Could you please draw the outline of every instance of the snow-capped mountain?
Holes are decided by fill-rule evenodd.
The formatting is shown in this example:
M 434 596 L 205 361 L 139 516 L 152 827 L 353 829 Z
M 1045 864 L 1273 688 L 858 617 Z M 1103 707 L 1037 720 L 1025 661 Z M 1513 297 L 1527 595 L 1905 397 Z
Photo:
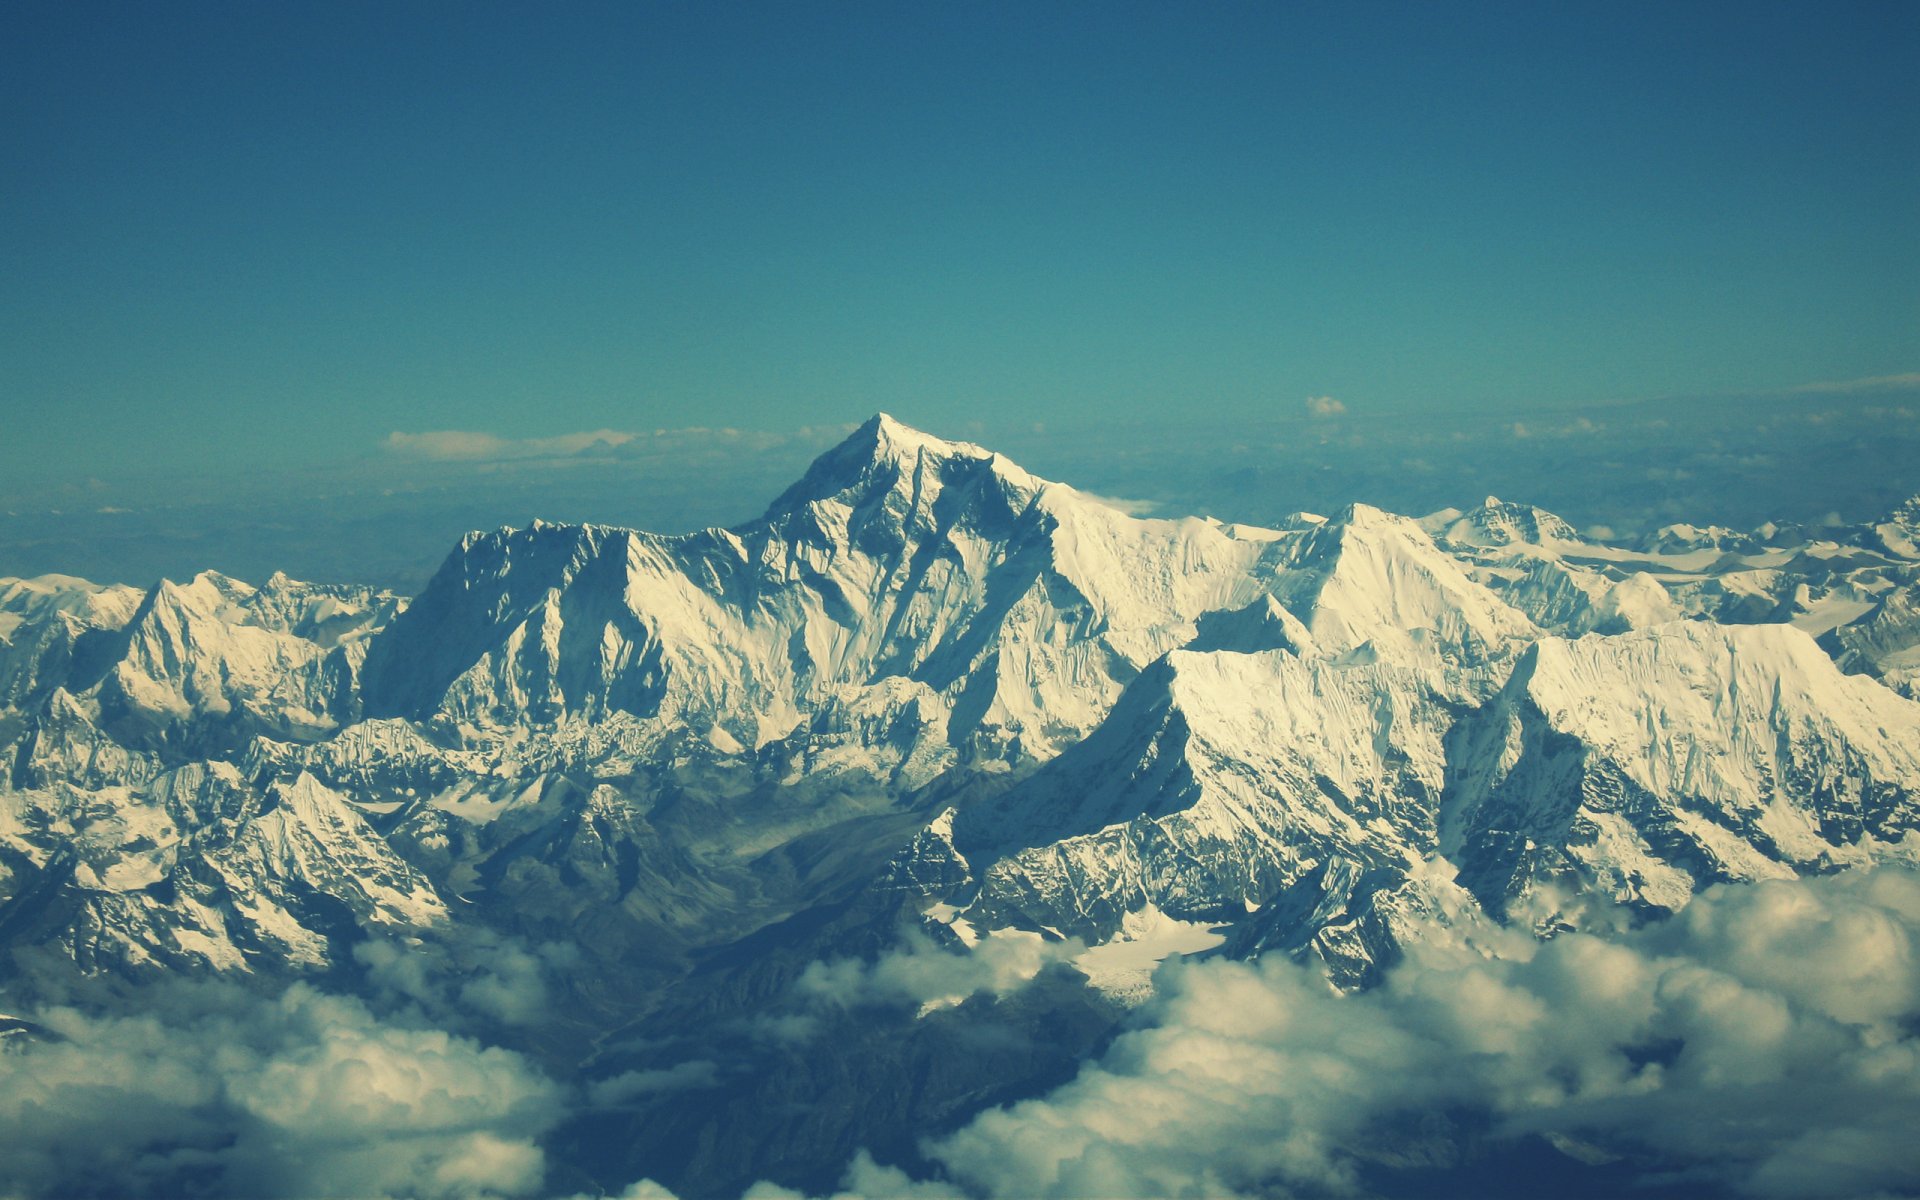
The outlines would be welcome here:
M 930 438 L 881 415 L 824 457 L 758 521 L 736 529 L 667 537 L 616 529 L 541 525 L 467 537 L 412 606 L 369 648 L 363 701 L 369 714 L 494 725 L 617 714 L 662 726 L 698 726 L 723 748 L 754 750 L 791 735 L 824 706 L 863 699 L 884 681 L 899 681 L 886 706 L 928 704 L 946 716 L 951 743 L 998 756 L 1043 758 L 1087 732 L 1131 675 L 1190 636 L 1199 615 L 1249 602 L 1263 590 L 1274 535 L 1249 538 L 1214 522 L 1135 520 L 1060 485 L 1046 483 L 980 447 Z
M 1547 638 L 1532 647 L 1495 700 L 1463 718 L 1454 729 L 1440 843 L 1468 888 L 1502 917 L 1545 888 L 1577 904 L 1589 893 L 1634 906 L 1678 911 L 1703 884 L 1822 872 L 1887 856 L 1920 859 L 1920 707 L 1863 678 L 1844 675 L 1807 634 L 1789 625 L 1734 627 L 1678 622 L 1612 637 Z
M 693 997 L 748 1024 L 781 1008 L 808 962 L 928 935 L 955 956 L 1018 934 L 1068 946 L 1081 974 L 1133 1000 L 1155 958 L 1189 951 L 1314 957 L 1347 987 L 1374 981 L 1418 926 L 1472 938 L 1503 923 L 1553 931 L 1680 908 L 1703 886 L 1920 857 L 1920 705 L 1909 698 L 1920 631 L 1915 503 L 1868 527 L 1800 534 L 1669 528 L 1633 545 L 1593 539 L 1546 511 L 1496 500 L 1415 520 L 1361 505 L 1259 527 L 1133 517 L 974 445 L 940 440 L 878 415 L 824 455 L 755 522 L 680 536 L 545 523 L 466 536 L 416 599 L 274 577 L 258 588 L 211 573 L 141 591 L 61 578 L 0 581 L 0 949 L 96 974 L 182 972 L 280 979 L 373 971 L 369 941 L 444 956 L 511 938 L 576 947 L 551 961 L 574 1053 L 633 1021 L 644 1045 Z

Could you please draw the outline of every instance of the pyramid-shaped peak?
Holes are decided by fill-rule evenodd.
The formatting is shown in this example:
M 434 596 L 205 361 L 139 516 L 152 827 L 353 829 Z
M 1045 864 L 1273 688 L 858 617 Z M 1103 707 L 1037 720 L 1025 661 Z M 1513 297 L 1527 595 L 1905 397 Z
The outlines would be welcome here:
M 1347 505 L 1335 514 L 1332 523 L 1339 526 L 1362 529 L 1384 527 L 1396 527 L 1413 524 L 1409 519 L 1363 502 L 1355 502 Z
M 1020 491 L 1034 491 L 1045 485 L 1002 456 L 973 443 L 943 439 L 906 424 L 881 411 L 860 425 L 846 438 L 817 458 L 802 478 L 771 504 L 769 517 L 806 503 L 853 492 L 865 493 L 877 485 L 888 489 L 914 474 L 923 463 L 974 463 L 974 470 L 987 469 Z
M 984 458 L 993 456 L 991 451 L 971 443 L 943 439 L 906 424 L 886 412 L 877 412 L 840 445 L 868 450 L 876 457 L 911 457 L 925 452 L 942 457 Z

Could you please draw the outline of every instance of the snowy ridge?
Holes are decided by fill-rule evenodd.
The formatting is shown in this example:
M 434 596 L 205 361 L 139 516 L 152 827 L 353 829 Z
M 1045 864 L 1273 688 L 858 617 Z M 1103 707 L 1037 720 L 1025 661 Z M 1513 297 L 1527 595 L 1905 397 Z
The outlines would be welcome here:
M 1868 680 L 1843 675 L 1808 635 L 1789 626 L 1721 627 L 1686 621 L 1610 638 L 1548 639 L 1535 646 L 1496 701 L 1465 719 L 1457 733 L 1442 848 L 1462 867 L 1472 889 L 1496 911 L 1556 882 L 1599 887 L 1617 901 L 1673 910 L 1705 883 L 1825 870 L 1891 853 L 1899 854 L 1920 819 L 1920 708 Z
M 858 895 L 878 913 L 926 909 L 931 931 L 1016 929 L 1123 949 L 1084 960 L 1130 995 L 1159 951 L 1315 955 L 1349 986 L 1375 979 L 1415 923 L 1579 925 L 1583 896 L 1666 912 L 1704 885 L 1913 856 L 1920 778 L 1920 706 L 1892 691 L 1917 668 L 1915 504 L 1856 530 L 1734 532 L 1674 526 L 1632 545 L 1591 539 L 1547 511 L 1496 500 L 1414 521 L 1362 505 L 1265 530 L 1204 519 L 1137 519 L 968 443 L 941 440 L 879 415 L 826 453 L 755 522 L 680 536 L 545 523 L 466 536 L 416 600 L 274 577 L 258 588 L 212 573 L 139 591 L 56 577 L 0 583 L 0 941 L 50 947 L 89 970 L 342 970 L 356 938 L 479 927 L 595 946 L 594 972 L 652 988 L 706 956 Z
M 615 711 L 664 723 L 718 725 L 730 741 L 753 749 L 788 735 L 825 702 L 894 678 L 925 685 L 950 713 L 949 734 L 991 752 L 1046 757 L 1091 727 L 1128 677 L 1190 636 L 1201 613 L 1253 599 L 1266 546 L 1204 521 L 1142 521 L 1115 512 L 1063 486 L 1047 484 L 977 447 L 929 438 L 882 416 L 829 453 L 753 525 L 670 538 L 605 528 L 541 526 L 468 537 L 414 605 L 369 650 L 365 696 L 369 713 L 424 718 L 439 713 L 480 727 Z

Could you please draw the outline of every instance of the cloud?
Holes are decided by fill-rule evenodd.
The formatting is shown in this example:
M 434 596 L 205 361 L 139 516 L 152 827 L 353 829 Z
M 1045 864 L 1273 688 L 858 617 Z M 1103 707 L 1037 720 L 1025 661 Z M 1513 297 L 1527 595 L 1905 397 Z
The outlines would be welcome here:
M 522 940 L 481 929 L 454 930 L 436 940 L 403 942 L 375 936 L 354 946 L 354 958 L 364 968 L 376 999 L 413 1003 L 428 1022 L 459 1028 L 471 1024 L 476 1017 L 506 1026 L 537 1026 L 549 1018 L 552 978 L 578 963 L 579 949 L 562 943 L 532 946 Z
M 404 456 L 443 461 L 497 461 L 578 456 L 590 450 L 612 450 L 633 440 L 637 434 L 604 429 L 539 438 L 510 439 L 483 432 L 450 430 L 390 433 L 382 444 L 388 452 Z
M 965 1200 L 965 1195 L 947 1184 L 915 1180 L 898 1168 L 878 1164 L 866 1150 L 856 1154 L 841 1180 L 841 1189 L 823 1200 L 946 1200 Z M 741 1196 L 741 1200 L 809 1200 L 806 1193 L 764 1181 L 750 1186 Z M 641 1180 L 611 1200 L 678 1200 L 674 1193 L 651 1180 Z M 581 1195 L 568 1200 L 599 1200 Z
M 1158 502 L 1102 495 L 1075 489 L 1076 493 L 1086 499 L 1129 516 L 1148 516 L 1159 508 Z
M 628 1071 L 594 1083 L 588 1089 L 589 1100 L 596 1107 L 612 1106 L 663 1093 L 696 1090 L 718 1086 L 719 1072 L 717 1064 L 708 1060 L 689 1060 L 666 1068 Z
M 843 1007 L 913 1003 L 924 1009 L 952 1006 L 978 994 L 1002 995 L 1024 985 L 1050 966 L 1084 952 L 1084 945 L 1073 939 L 1049 941 L 1040 934 L 1017 930 L 990 931 L 964 952 L 943 948 L 917 929 L 905 935 L 903 948 L 887 952 L 871 963 L 856 959 L 811 962 L 795 983 L 795 991 L 805 1002 Z
M 1581 1162 L 1624 1161 L 1761 1198 L 1866 1195 L 1910 1187 L 1920 1168 L 1912 1132 L 1920 1118 L 1920 877 L 1888 869 L 1827 878 L 1708 889 L 1675 919 L 1613 940 L 1577 933 L 1537 945 L 1517 939 L 1495 960 L 1418 947 L 1379 990 L 1341 998 L 1307 968 L 1281 961 L 1180 963 L 1163 971 L 1150 1026 L 1122 1036 L 1099 1062 L 1052 1095 L 987 1113 L 930 1150 L 968 1190 L 994 1196 L 1234 1194 L 1365 1189 L 1390 1160 L 1447 1162 L 1468 1139 L 1443 1114 L 1484 1121 L 1497 1141 L 1537 1135 Z
M 841 1181 L 841 1189 L 825 1200 L 875 1200 L 883 1197 L 887 1200 L 964 1200 L 964 1193 L 944 1183 L 915 1180 L 898 1168 L 877 1164 L 866 1151 L 861 1151 L 853 1160 Z M 763 1182 L 756 1184 L 743 1193 L 741 1200 L 808 1200 L 805 1193 Z
M 202 1194 L 268 1197 L 335 1196 L 485 1197 L 527 1195 L 542 1185 L 546 1161 L 536 1139 L 561 1115 L 562 1092 L 518 1055 L 437 1030 L 393 1024 L 375 1017 L 362 1003 L 297 985 L 275 999 L 261 999 L 232 984 L 173 982 L 147 985 L 138 1015 L 93 1014 L 70 1006 L 42 1011 L 33 1018 L 59 1037 L 0 1052 L 0 1193 Z
M 848 435 L 854 425 L 819 425 L 783 432 L 770 432 L 703 426 L 632 431 L 605 429 L 528 438 L 507 438 L 481 431 L 449 430 L 389 433 L 381 444 L 384 451 L 396 457 L 420 461 L 467 463 L 552 463 L 643 460 L 669 455 L 768 450 L 789 445 L 824 447 Z
M 1904 373 L 1847 380 L 1814 382 L 1789 389 L 1793 394 L 1847 394 L 1914 389 L 1920 387 L 1920 372 Z
M 1556 421 L 1548 426 L 1538 422 L 1514 421 L 1507 429 L 1513 438 L 1523 440 L 1538 437 L 1562 438 L 1592 436 L 1605 432 L 1606 426 L 1585 416 L 1580 416 L 1568 421 Z
M 1343 402 L 1329 395 L 1307 397 L 1303 403 L 1309 416 L 1318 418 L 1338 416 L 1346 413 L 1347 409 Z

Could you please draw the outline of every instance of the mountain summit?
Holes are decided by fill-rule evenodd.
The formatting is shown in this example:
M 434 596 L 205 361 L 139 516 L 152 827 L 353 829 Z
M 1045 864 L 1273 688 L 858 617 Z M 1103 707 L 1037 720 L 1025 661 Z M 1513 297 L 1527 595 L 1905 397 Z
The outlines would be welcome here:
M 1711 886 L 1920 860 L 1920 705 L 1908 698 L 1920 653 L 1910 512 L 1813 542 L 1673 527 L 1636 545 L 1588 541 L 1551 513 L 1500 500 L 1415 521 L 1362 504 L 1259 526 L 1131 516 L 974 445 L 931 437 L 878 414 L 821 456 L 753 522 L 681 535 L 548 522 L 466 535 L 415 599 L 273 578 L 260 588 L 210 573 L 140 591 L 56 578 L 0 582 L 0 947 L 51 998 L 83 979 L 215 975 L 266 990 L 302 979 L 423 1005 L 438 978 L 497 1035 L 574 1068 L 586 1106 L 566 1134 L 604 1192 L 661 1162 L 694 1194 L 732 1194 L 770 1171 L 825 1171 L 849 1150 L 811 1126 L 756 1119 L 831 1086 L 901 1138 L 1062 1079 L 1151 992 L 1154 963 L 1193 951 L 1309 960 L 1342 988 L 1370 987 L 1421 937 L 1478 948 L 1605 921 L 1658 922 Z M 795 1040 L 834 1020 L 851 1053 L 797 1053 Z M 893 1024 L 870 1017 L 905 994 L 918 1005 Z M 856 1061 L 873 1075 L 821 1080 Z
M 468 536 L 409 609 L 369 646 L 363 693 L 369 714 L 501 724 L 568 714 L 605 714 L 723 729 L 727 738 L 755 747 L 789 735 L 810 717 L 891 680 L 889 705 L 928 704 L 941 713 L 951 743 L 1045 758 L 1089 729 L 1126 680 L 1153 658 L 1191 638 L 1201 613 L 1248 602 L 1260 593 L 1270 546 L 1203 522 L 1133 519 L 970 444 L 940 441 L 881 414 L 827 452 L 757 522 L 673 538 L 591 526 L 543 526 Z

